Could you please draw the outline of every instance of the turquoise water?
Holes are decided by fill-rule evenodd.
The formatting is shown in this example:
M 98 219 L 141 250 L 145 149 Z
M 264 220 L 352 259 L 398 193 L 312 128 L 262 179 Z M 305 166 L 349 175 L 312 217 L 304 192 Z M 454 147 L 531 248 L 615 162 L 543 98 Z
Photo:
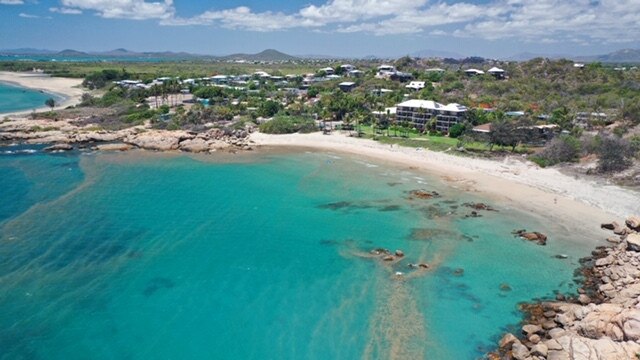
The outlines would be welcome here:
M 13 85 L 0 82 L 0 114 L 5 113 L 19 111 L 25 111 L 45 107 L 45 101 L 50 98 L 59 99 L 57 96 L 50 94 Z
M 237 158 L 195 158 L 144 153 L 112 154 L 47 154 L 20 146 L 0 147 L 0 198 L 8 200 L 0 202 L 0 349 L 3 359 L 321 359 L 388 358 L 471 359 L 480 357 L 502 332 L 519 321 L 518 302 L 573 289 L 572 274 L 579 257 L 588 254 L 590 247 L 579 247 L 569 232 L 541 224 L 537 217 L 492 203 L 499 212 L 483 212 L 482 218 L 463 218 L 470 211 L 460 204 L 480 199 L 421 174 L 350 157 L 322 153 L 260 154 Z M 404 250 L 405 260 L 392 266 L 364 256 L 375 247 Z M 513 228 L 537 229 L 551 236 L 545 248 L 511 237 Z M 428 200 L 410 199 L 407 192 L 414 189 L 436 190 L 443 196 Z M 428 272 L 412 271 L 406 264 L 424 261 L 433 265 Z M 570 255 L 565 261 L 553 257 L 558 252 Z M 501 290 L 501 284 L 509 284 L 510 291 Z

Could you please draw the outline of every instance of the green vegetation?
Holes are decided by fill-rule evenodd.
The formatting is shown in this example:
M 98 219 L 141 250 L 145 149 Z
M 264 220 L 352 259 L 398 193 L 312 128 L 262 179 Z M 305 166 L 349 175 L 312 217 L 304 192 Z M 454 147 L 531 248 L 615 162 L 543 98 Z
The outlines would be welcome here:
M 284 134 L 300 132 L 301 133 L 307 133 L 317 131 L 317 127 L 312 119 L 293 116 L 279 116 L 281 115 L 275 117 L 271 120 L 259 126 L 260 131 L 269 134 Z

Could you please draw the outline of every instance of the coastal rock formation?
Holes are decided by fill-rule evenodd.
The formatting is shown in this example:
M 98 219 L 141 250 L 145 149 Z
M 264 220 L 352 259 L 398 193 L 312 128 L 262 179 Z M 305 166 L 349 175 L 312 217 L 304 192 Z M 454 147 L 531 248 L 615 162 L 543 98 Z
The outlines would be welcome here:
M 20 119 L 0 123 L 0 141 L 21 142 L 35 144 L 85 144 L 118 143 L 118 145 L 104 147 L 98 146 L 92 146 L 97 150 L 126 150 L 137 148 L 159 151 L 173 151 L 177 150 L 196 153 L 207 152 L 213 152 L 223 149 L 236 150 L 251 150 L 252 146 L 248 138 L 249 134 L 247 130 L 229 130 L 213 128 L 204 131 L 192 132 L 181 130 L 172 131 L 152 129 L 147 126 L 136 126 L 125 129 L 108 131 L 85 125 L 78 119 L 54 121 L 42 119 Z M 120 144 L 125 143 L 130 146 L 125 147 Z
M 609 229 L 621 234 L 617 243 L 608 247 L 599 246 L 592 253 L 592 257 L 582 259 L 583 266 L 581 270 L 585 276 L 583 287 L 578 290 L 579 296 L 570 297 L 566 302 L 564 296 L 559 296 L 559 301 L 538 303 L 525 306 L 524 310 L 527 314 L 526 324 L 522 326 L 522 334 L 506 334 L 499 343 L 499 350 L 489 356 L 495 359 L 590 359 L 598 360 L 619 359 L 636 359 L 640 351 L 640 236 L 636 222 L 640 218 L 633 216 L 626 220 L 624 227 L 619 223 L 602 224 L 602 228 Z

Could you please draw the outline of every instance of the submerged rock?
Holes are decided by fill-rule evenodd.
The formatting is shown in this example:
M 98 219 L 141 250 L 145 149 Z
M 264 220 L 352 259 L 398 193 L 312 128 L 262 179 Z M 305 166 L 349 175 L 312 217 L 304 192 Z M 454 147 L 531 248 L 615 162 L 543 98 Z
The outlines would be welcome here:
M 435 191 L 419 190 L 413 190 L 409 192 L 410 197 L 408 198 L 411 199 L 415 198 L 422 199 L 430 199 L 435 197 L 439 197 L 440 195 L 439 193 Z

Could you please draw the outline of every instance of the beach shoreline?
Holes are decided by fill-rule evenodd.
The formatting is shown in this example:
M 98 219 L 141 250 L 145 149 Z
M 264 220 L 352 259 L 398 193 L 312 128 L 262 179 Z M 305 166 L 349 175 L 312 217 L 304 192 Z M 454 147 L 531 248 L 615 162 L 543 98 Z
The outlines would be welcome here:
M 282 147 L 316 149 L 327 151 L 350 154 L 372 158 L 385 163 L 405 166 L 414 171 L 422 172 L 439 177 L 449 185 L 462 191 L 476 192 L 502 204 L 523 210 L 548 222 L 552 219 L 556 219 L 553 225 L 569 229 L 582 229 L 596 233 L 600 231 L 594 224 L 604 223 L 616 218 L 622 218 L 637 212 L 637 193 L 614 185 L 600 183 L 595 180 L 571 177 L 562 173 L 556 169 L 543 169 L 534 164 L 511 156 L 501 161 L 480 159 L 453 155 L 440 152 L 382 144 L 372 140 L 352 138 L 344 134 L 323 135 L 319 133 L 305 134 L 273 135 L 254 133 L 249 137 L 258 149 L 262 147 Z
M 3 83 L 39 91 L 50 94 L 55 97 L 59 98 L 58 103 L 54 110 L 62 109 L 67 107 L 76 105 L 80 103 L 82 95 L 85 91 L 81 87 L 82 79 L 52 77 L 48 75 L 40 73 L 22 72 L 14 72 L 0 71 L 0 83 Z M 50 110 L 43 104 L 40 108 L 12 112 L 0 113 L 3 116 L 21 116 L 29 114 L 33 111 L 37 111 Z

